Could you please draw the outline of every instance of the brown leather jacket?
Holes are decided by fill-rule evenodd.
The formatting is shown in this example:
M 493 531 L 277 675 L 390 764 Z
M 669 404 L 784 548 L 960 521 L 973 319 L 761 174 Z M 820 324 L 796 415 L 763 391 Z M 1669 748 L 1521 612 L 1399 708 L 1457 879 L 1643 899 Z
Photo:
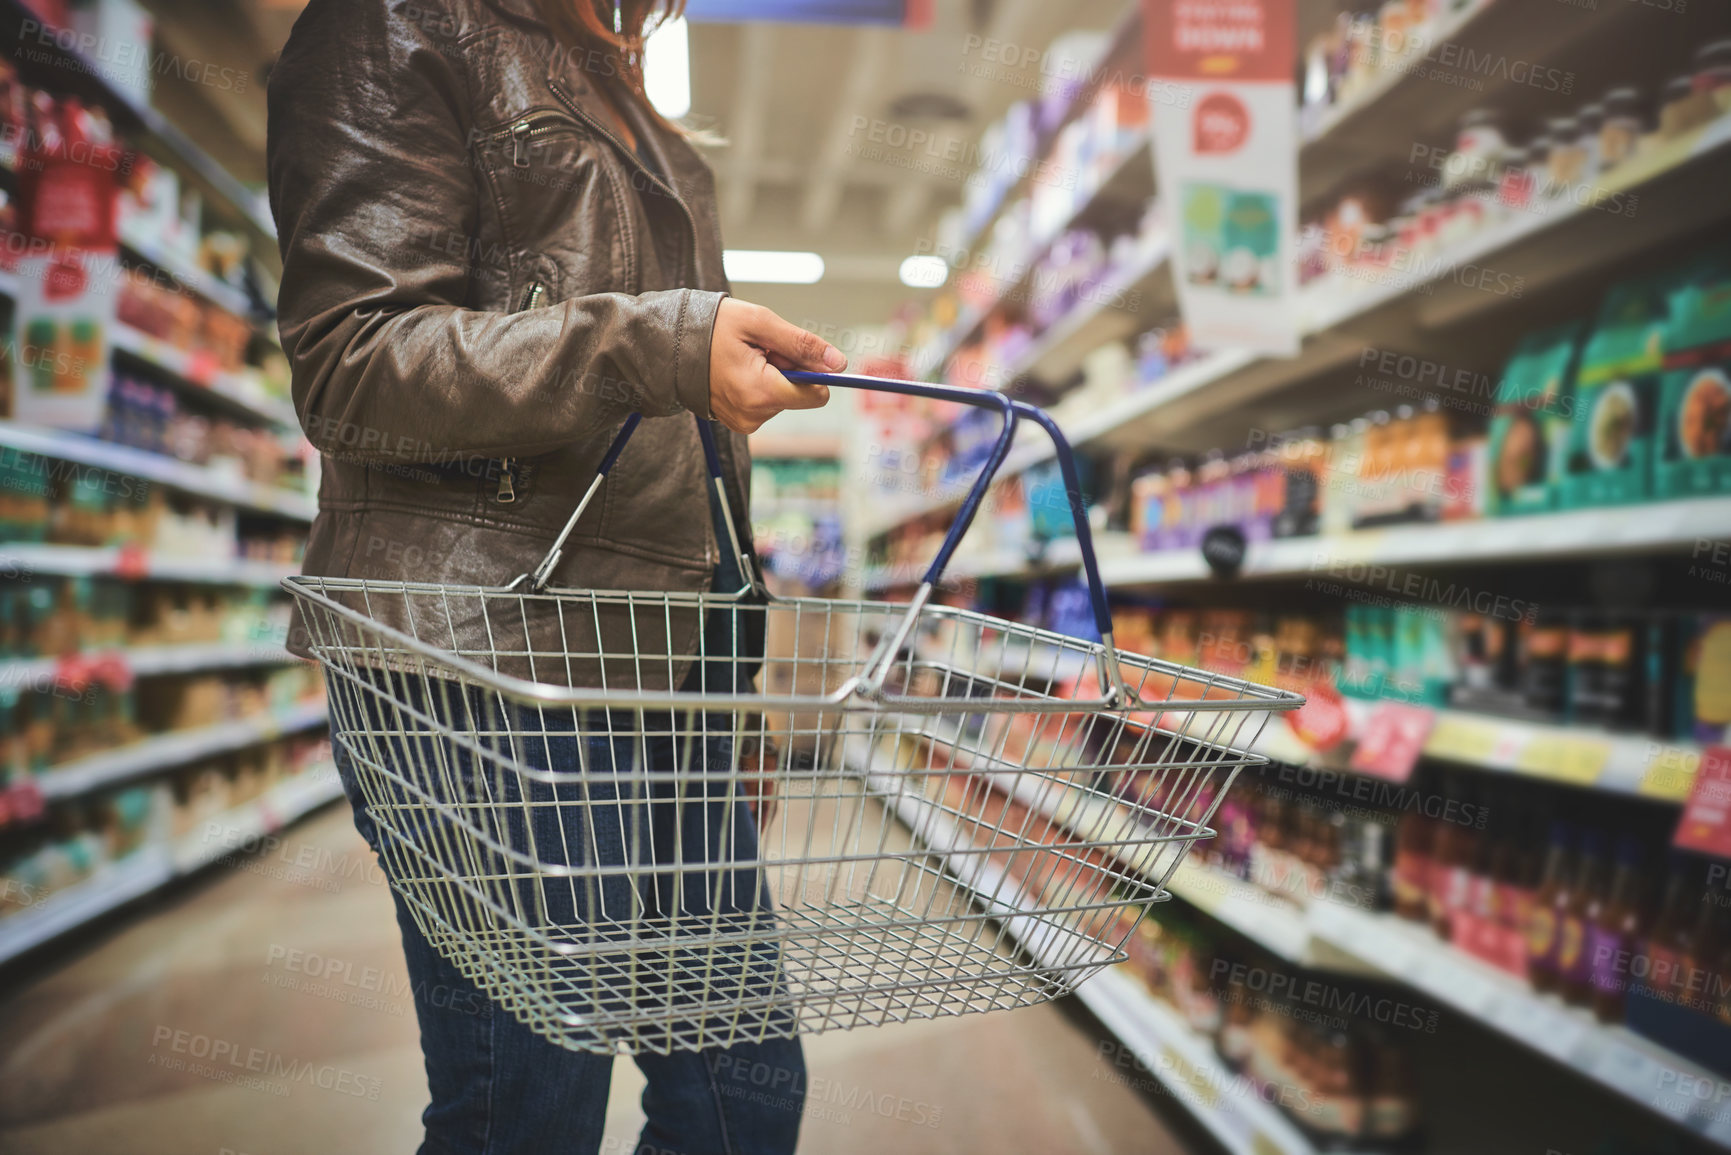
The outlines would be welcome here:
M 280 333 L 292 367 L 294 401 L 307 435 L 323 456 L 322 482 L 304 568 L 315 575 L 499 586 L 534 568 L 593 477 L 598 460 L 631 410 L 646 417 L 568 544 L 552 584 L 585 589 L 692 590 L 708 587 L 718 555 L 707 498 L 707 477 L 692 415 L 708 417 L 709 338 L 726 283 L 711 171 L 692 145 L 623 107 L 654 172 L 613 131 L 593 86 L 604 61 L 559 46 L 527 0 L 309 0 L 269 81 L 269 188 L 283 258 Z M 746 532 L 749 459 L 745 439 L 717 427 L 734 520 Z M 681 621 L 676 647 L 697 624 Z

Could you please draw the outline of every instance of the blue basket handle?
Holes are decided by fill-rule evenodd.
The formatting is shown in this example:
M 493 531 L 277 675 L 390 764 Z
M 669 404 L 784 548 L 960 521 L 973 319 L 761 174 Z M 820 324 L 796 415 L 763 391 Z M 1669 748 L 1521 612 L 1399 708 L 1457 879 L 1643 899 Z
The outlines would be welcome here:
M 877 660 L 869 661 L 861 682 L 868 692 L 880 691 L 882 678 L 911 633 L 920 613 L 978 512 L 1010 451 L 1019 420 L 1025 417 L 1039 425 L 1051 438 L 1067 493 L 1102 650 L 1102 684 L 1107 687 L 1108 701 L 1130 702 L 1136 698 L 1123 683 L 1115 653 L 1109 604 L 1099 571 L 1072 450 L 1056 422 L 1042 410 L 991 391 L 848 374 L 789 371 L 783 375 L 793 384 L 816 384 L 910 395 L 1000 411 L 1004 422 L 986 462 L 969 491 L 917 591 L 902 625 L 880 650 Z M 599 465 L 596 476 L 529 582 L 536 592 L 544 589 L 562 554 L 562 546 L 640 422 L 640 414 L 630 414 Z M 722 486 L 721 466 L 711 422 L 699 418 L 698 430 L 711 480 L 717 489 L 724 520 L 743 574 L 761 589 L 754 558 L 744 549 Z
M 890 659 L 905 641 L 917 614 L 942 576 L 1008 454 L 1018 420 L 1024 417 L 1039 425 L 1051 438 L 1064 482 L 1090 596 L 1091 605 L 1102 648 L 1100 671 L 1108 702 L 1129 703 L 1138 700 L 1123 681 L 1114 646 L 1110 606 L 1099 570 L 1072 449 L 1056 422 L 1045 411 L 993 391 L 909 382 L 856 375 L 795 371 L 784 374 L 790 382 L 876 390 L 955 402 L 982 408 L 998 408 L 1005 413 L 1005 425 L 986 462 L 950 528 L 912 603 L 914 607 L 902 629 L 897 632 L 888 655 Z M 887 666 L 875 672 L 881 676 Z

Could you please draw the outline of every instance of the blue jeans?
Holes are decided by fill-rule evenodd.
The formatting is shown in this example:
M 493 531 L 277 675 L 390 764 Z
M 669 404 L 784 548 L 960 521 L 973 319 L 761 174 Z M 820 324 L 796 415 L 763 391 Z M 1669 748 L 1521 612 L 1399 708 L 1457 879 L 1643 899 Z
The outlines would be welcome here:
M 431 1099 L 423 1117 L 426 1133 L 420 1155 L 541 1155 L 598 1152 L 602 1143 L 613 1056 L 561 1048 L 527 1027 L 462 974 L 422 934 L 404 897 L 391 888 L 411 981 Z M 720 1048 L 634 1056 L 648 1083 L 641 1102 L 648 1121 L 634 1148 L 636 1155 L 778 1155 L 795 1150 L 803 1108 L 806 1071 L 798 1038 L 771 1038 Z M 582 787 L 525 780 L 511 789 L 528 791 L 528 802 L 563 800 L 579 788 L 592 805 L 534 807 L 529 827 L 512 831 L 515 845 L 529 835 L 540 852 L 552 845 L 589 846 L 603 864 L 624 861 L 625 827 L 657 832 L 652 845 L 680 844 L 684 862 L 756 857 L 755 824 L 744 802 L 708 798 L 701 787 L 643 805 L 607 807 L 608 775 L 643 749 L 652 769 L 673 768 L 690 756 L 667 737 L 638 748 L 630 740 L 570 732 L 528 742 L 513 753 L 541 768 L 584 776 Z M 740 918 L 769 918 L 768 893 L 752 868 L 687 875 L 676 893 L 665 876 L 650 883 L 613 876 L 591 890 L 546 885 L 538 895 L 542 916 L 553 925 L 580 928 L 595 907 L 612 916 L 629 904 L 645 922 L 718 914 Z M 382 728 L 381 706 L 359 699 L 333 677 L 337 766 L 360 832 L 377 853 L 383 833 L 357 783 L 354 760 L 344 746 L 344 727 Z M 776 966 L 759 953 L 718 972 L 760 997 L 759 1022 L 785 1012 L 761 1001 L 774 987 Z M 477 705 L 477 694 L 421 695 L 414 680 L 385 675 L 396 683 L 391 692 L 436 715 L 449 713 L 453 701 L 471 716 L 498 705 Z M 714 764 L 730 757 L 727 737 L 704 737 L 700 755 Z M 524 729 L 557 730 L 551 715 L 524 719 Z M 671 984 L 655 995 L 676 1004 L 692 992 Z M 389 757 L 397 747 L 374 744 L 371 755 Z M 727 734 L 723 718 L 710 729 Z

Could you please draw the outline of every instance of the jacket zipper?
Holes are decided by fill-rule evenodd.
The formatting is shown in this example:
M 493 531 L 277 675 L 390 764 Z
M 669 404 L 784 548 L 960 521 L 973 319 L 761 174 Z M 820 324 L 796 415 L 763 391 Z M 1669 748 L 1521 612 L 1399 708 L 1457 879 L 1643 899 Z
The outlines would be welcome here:
M 690 246 L 688 253 L 689 265 L 695 278 L 697 261 L 697 227 L 695 217 L 687 204 L 672 185 L 643 163 L 640 157 L 608 126 L 598 121 L 583 110 L 558 81 L 549 81 L 549 87 L 557 99 L 581 122 L 611 142 L 628 163 L 664 192 L 679 208 L 687 223 Z M 726 549 L 727 545 L 717 540 L 717 549 Z
M 569 122 L 560 114 L 543 113 L 523 117 L 505 129 L 492 134 L 494 139 L 510 139 L 512 143 L 512 164 L 518 168 L 531 168 L 530 147 L 533 135 Z
M 500 458 L 500 477 L 494 500 L 501 504 L 512 504 L 518 499 L 516 487 L 518 458 L 514 457 Z M 547 287 L 542 283 L 537 281 L 531 283 L 526 290 L 519 307 L 519 311 L 526 311 L 535 308 L 545 293 Z
M 563 86 L 555 81 L 550 81 L 549 86 L 554 95 L 581 122 L 610 141 L 630 164 L 657 186 L 678 206 L 686 221 L 690 240 L 689 262 L 695 276 L 697 227 L 694 215 L 675 189 L 658 174 L 646 166 L 638 155 L 609 127 L 588 114 L 567 94 Z

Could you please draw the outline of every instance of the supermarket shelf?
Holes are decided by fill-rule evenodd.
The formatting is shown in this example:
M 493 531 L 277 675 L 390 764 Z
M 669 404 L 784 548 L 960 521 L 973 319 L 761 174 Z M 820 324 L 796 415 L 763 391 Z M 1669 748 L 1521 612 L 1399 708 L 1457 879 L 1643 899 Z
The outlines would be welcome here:
M 0 964 L 4 964 L 168 884 L 172 879 L 196 872 L 232 852 L 232 848 L 272 832 L 341 797 L 342 791 L 333 766 L 325 763 L 277 785 L 260 798 L 203 822 L 200 835 L 188 835 L 174 843 L 147 847 L 103 869 L 86 880 L 48 897 L 39 905 L 0 920 Z M 219 830 L 222 838 L 208 838 L 207 833 Z
M 1426 524 L 1252 543 L 1240 577 L 1290 577 L 1310 574 L 1327 578 L 1329 569 L 1361 563 L 1394 566 L 1530 561 L 1692 547 L 1699 538 L 1731 530 L 1731 498 L 1713 497 L 1584 509 L 1545 515 Z M 1205 578 L 1210 575 L 1197 550 L 1159 552 L 1102 560 L 1102 576 L 1109 584 L 1124 585 Z
M 1210 1041 L 1190 1028 L 1179 1015 L 1148 993 L 1132 976 L 1115 967 L 1090 978 L 1075 994 L 1132 1053 L 1143 1068 L 1157 1076 L 1171 1094 L 1233 1155 L 1307 1155 L 1318 1150 L 1278 1109 L 1262 1100 L 1250 1078 L 1233 1073 L 1219 1057 Z
M 0 686 L 16 687 L 25 684 L 49 685 L 68 660 L 116 659 L 135 677 L 288 663 L 296 660 L 281 644 L 259 641 L 250 643 L 221 642 L 111 649 L 85 652 L 70 657 L 0 660 Z
M 1254 355 L 1238 352 L 1209 354 L 1202 359 L 1176 368 L 1166 376 L 1135 393 L 1100 407 L 1078 405 L 1074 416 L 1060 408 L 1053 413 L 1072 446 L 1079 447 L 1103 438 L 1175 397 L 1182 396 L 1222 378 L 1257 360 Z M 864 533 L 868 539 L 882 534 L 905 522 L 961 504 L 967 486 L 954 486 L 912 502 L 888 504 L 888 511 L 868 524 Z M 1050 439 L 1042 431 L 1023 424 L 998 476 L 1012 477 L 1056 456 Z
M 135 233 L 121 235 L 121 247 L 139 260 L 167 273 L 186 289 L 242 319 L 255 322 L 252 303 L 245 292 L 220 280 L 202 268 L 186 263 L 180 256 L 165 249 L 153 238 Z
M 1331 276 L 1311 285 L 1299 296 L 1307 342 L 1298 357 L 1269 360 L 1241 353 L 1217 353 L 1179 369 L 1141 391 L 1063 423 L 1072 443 L 1151 444 L 1176 441 L 1201 422 L 1237 411 L 1266 396 L 1353 361 L 1364 347 L 1419 348 L 1423 334 L 1507 304 L 1511 297 L 1460 284 L 1455 277 L 1461 269 L 1490 269 L 1529 296 L 1537 289 L 1684 236 L 1724 214 L 1723 201 L 1688 193 L 1731 176 L 1731 115 L 1634 158 L 1599 181 L 1594 194 L 1511 219 L 1452 249 L 1447 256 L 1374 281 Z M 880 534 L 909 519 L 959 503 L 960 493 L 945 493 L 905 506 L 868 529 L 868 536 Z M 1587 205 L 1637 190 L 1641 197 L 1639 215 L 1621 218 Z M 1018 454 L 1006 463 L 1006 475 L 1051 456 L 1030 439 L 1026 458 Z
M 1422 757 L 1491 772 L 1507 773 L 1594 790 L 1680 804 L 1689 797 L 1704 748 L 1698 743 L 1579 725 L 1551 724 L 1458 709 L 1421 707 L 1434 715 L 1433 725 L 1420 752 Z M 1271 761 L 1351 775 L 1343 748 L 1324 756 L 1303 743 L 1285 723 L 1273 718 L 1256 732 L 1246 749 Z M 1289 953 L 1278 944 L 1298 941 L 1279 928 L 1260 892 L 1211 882 L 1193 898 L 1198 906 L 1210 898 L 1243 917 L 1220 916 L 1254 938 L 1253 926 L 1276 927 L 1267 945 L 1278 953 Z M 1031 671 L 1059 680 L 1079 676 L 1082 667 L 1076 653 L 1055 648 L 1032 654 L 1024 647 L 1005 647 L 999 669 L 983 668 L 980 673 L 1018 680 Z M 1368 720 L 1382 702 L 1348 697 L 1343 699 L 1353 734 L 1363 733 Z M 1023 799 L 1056 820 L 1059 799 Z M 934 647 L 919 654 L 922 659 L 938 664 L 954 664 L 953 657 Z M 1182 870 L 1173 892 L 1184 886 Z M 1236 898 L 1250 899 L 1254 910 Z
M 205 191 L 221 200 L 261 238 L 274 242 L 277 233 L 269 216 L 259 206 L 259 199 L 162 113 L 107 83 L 104 64 L 68 47 L 52 35 L 31 40 L 25 78 L 28 83 L 45 84 L 100 101 L 124 127 L 140 127 L 159 147 L 173 157 L 178 168 L 196 178 Z M 16 39 L 25 21 L 41 22 L 41 18 L 25 0 L 0 0 L 0 31 Z
M 324 725 L 328 720 L 328 706 L 323 700 L 271 710 L 256 716 L 158 735 L 115 749 L 102 751 L 48 770 L 37 780 L 43 799 L 51 801 L 72 797 L 201 759 L 237 750 Z
M 1316 1149 L 1277 1109 L 1262 1100 L 1248 1081 L 1233 1074 L 1218 1057 L 1211 1045 L 1114 967 L 1106 967 L 1083 980 L 1075 993 L 1101 1021 L 1216 1139 L 1236 1155 L 1313 1155 Z M 1001 897 L 1015 892 L 1014 886 L 985 855 L 975 854 L 958 825 L 930 802 L 899 791 L 894 778 L 885 773 L 873 777 L 874 786 L 886 789 L 892 809 L 922 843 L 944 862 L 947 871 L 973 891 L 980 906 L 995 917 L 1030 956 L 1043 963 L 1044 925 Z
M 137 580 L 160 580 L 275 588 L 285 578 L 297 574 L 300 566 L 238 559 L 151 553 L 126 547 L 106 548 L 27 543 L 0 543 L 0 569 L 21 575 L 46 574 L 73 576 L 111 576 Z
M 1005 187 L 1001 197 L 984 216 L 960 246 L 962 253 L 975 253 L 982 249 L 1003 212 L 1030 188 L 1035 174 L 1039 172 L 1060 132 L 1085 109 L 1097 93 L 1096 85 L 1092 82 L 1073 94 L 1063 116 L 1038 143 L 1035 155 L 1017 180 Z M 1090 76 L 1107 77 L 1113 73 L 1110 63 L 1126 46 L 1140 46 L 1142 34 L 1140 5 L 1131 5 L 1110 34 L 1104 56 L 1097 66 L 1087 70 Z M 935 359 L 935 364 L 941 366 L 946 357 Z
M 1505 108 L 1517 89 L 1523 104 L 1544 104 L 1557 116 L 1581 104 L 1582 96 L 1571 91 L 1575 71 L 1559 68 L 1554 92 L 1520 82 L 1534 70 L 1569 62 L 1585 77 L 1604 74 L 1591 65 L 1631 37 L 1638 41 L 1646 35 L 1641 5 L 1583 4 L 1563 15 L 1519 0 L 1480 0 L 1442 19 L 1418 52 L 1386 68 L 1347 103 L 1313 117 L 1304 130 L 1300 172 L 1302 205 L 1337 189 L 1346 179 L 1394 160 L 1403 162 L 1414 142 L 1447 140 L 1464 113 L 1479 107 Z
M 933 344 L 919 352 L 913 366 L 916 377 L 934 373 L 976 336 L 983 322 L 1010 303 L 1026 303 L 1042 257 L 1056 240 L 1080 223 L 1097 216 L 1108 206 L 1141 204 L 1152 191 L 1154 175 L 1151 135 L 1145 132 L 1063 221 L 1033 241 L 1025 258 L 1014 266 L 1017 276 L 1002 280 L 990 297 L 970 309 Z M 1110 288 L 1102 294 L 1110 297 Z
M 1312 932 L 1341 949 L 1375 964 L 1382 972 L 1533 1049 L 1566 1068 L 1726 1148 L 1731 1148 L 1731 1111 L 1720 1096 L 1698 1098 L 1694 1089 L 1724 1087 L 1722 1077 L 1625 1029 L 1601 1025 L 1588 1012 L 1533 993 L 1523 982 L 1438 941 L 1429 931 L 1389 915 L 1373 914 L 1333 904 L 1318 904 L 1311 909 Z
M 225 371 L 210 356 L 188 352 L 123 323 L 115 322 L 109 330 L 112 348 L 146 364 L 198 392 L 215 396 L 248 415 L 290 428 L 298 428 L 298 419 L 291 403 L 267 391 L 255 375 Z
M 1364 974 L 1375 973 L 1372 965 L 1355 956 L 1336 950 L 1314 936 L 1304 910 L 1256 885 L 1187 859 L 1170 879 L 1169 888 L 1173 894 L 1276 955 L 1303 966 L 1340 972 Z
M 1290 538 L 1251 543 L 1237 580 L 1307 576 L 1336 581 L 1351 567 L 1511 563 L 1693 548 L 1697 540 L 1731 534 L 1731 497 L 1708 497 L 1582 509 L 1552 514 L 1411 525 L 1333 535 Z M 1217 580 L 1196 549 L 1137 552 L 1126 535 L 1101 535 L 1098 544 L 1102 579 L 1111 587 Z M 1014 553 L 958 554 L 950 572 L 978 577 L 1013 577 L 1079 565 L 1079 552 L 1054 545 L 1036 567 Z
M 1050 382 L 1061 382 L 1075 372 L 1091 352 L 1103 345 L 1133 335 L 1143 323 L 1159 314 L 1158 303 L 1170 301 L 1169 244 L 1163 241 L 1145 257 L 1094 289 L 1087 300 L 1053 324 L 1024 354 L 1005 369 L 1003 379 L 1006 384 L 1027 376 Z
M 316 501 L 292 491 L 253 483 L 222 470 L 199 466 L 161 455 L 73 433 L 0 421 L 0 447 L 140 477 L 205 499 L 224 502 L 301 521 L 311 521 L 316 512 Z

